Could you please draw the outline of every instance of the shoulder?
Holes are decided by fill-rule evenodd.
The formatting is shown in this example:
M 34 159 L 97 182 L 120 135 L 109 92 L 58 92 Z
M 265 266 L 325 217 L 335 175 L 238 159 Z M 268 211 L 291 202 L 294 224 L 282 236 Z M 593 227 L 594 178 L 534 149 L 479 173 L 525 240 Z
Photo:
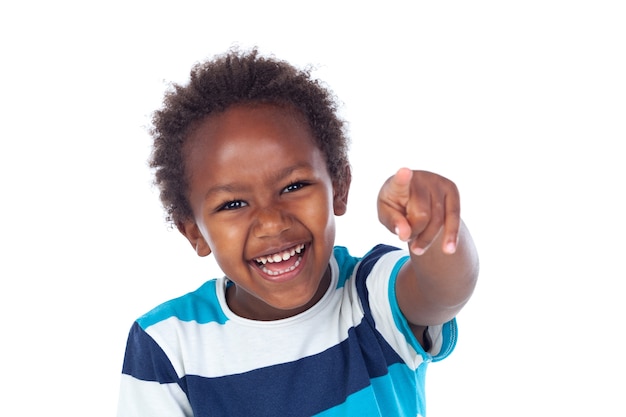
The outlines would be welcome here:
M 401 249 L 391 246 L 383 244 L 378 244 L 361 257 L 352 256 L 347 248 L 342 246 L 334 246 L 333 256 L 341 271 L 352 272 L 355 266 L 359 265 L 359 269 L 363 269 L 364 266 L 369 269 L 381 259 L 385 255 L 395 251 L 402 251 Z
M 219 280 L 214 279 L 206 282 L 196 290 L 179 297 L 170 300 L 159 305 L 147 313 L 137 319 L 139 326 L 144 329 L 163 321 L 174 318 L 180 321 L 195 321 L 199 323 L 218 322 L 223 324 L 227 319 L 219 304 L 217 296 L 217 288 Z
M 388 263 L 395 265 L 399 259 L 405 257 L 406 255 L 405 251 L 393 246 L 379 244 L 370 250 L 363 258 L 359 267 L 359 274 L 369 275 L 376 264 L 377 265 L 381 260 L 385 260 Z
M 380 244 L 371 249 L 363 257 L 357 257 L 353 256 L 349 253 L 348 249 L 342 246 L 335 246 L 333 253 L 333 259 L 336 263 L 338 268 L 339 278 L 338 287 L 342 287 L 348 279 L 354 276 L 355 281 L 364 281 L 371 275 L 385 275 L 389 278 L 395 274 L 395 269 L 399 268 L 403 262 L 398 262 L 407 257 L 407 252 L 396 247 Z

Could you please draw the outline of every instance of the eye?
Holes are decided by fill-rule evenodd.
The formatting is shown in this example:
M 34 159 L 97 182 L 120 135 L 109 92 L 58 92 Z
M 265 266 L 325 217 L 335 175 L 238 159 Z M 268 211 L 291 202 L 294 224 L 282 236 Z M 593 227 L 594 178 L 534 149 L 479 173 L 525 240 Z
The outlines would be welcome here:
M 302 181 L 298 181 L 291 184 L 284 188 L 283 191 L 284 193 L 288 193 L 296 191 L 303 188 L 308 185 L 310 185 L 307 183 Z
M 219 206 L 217 211 L 232 210 L 234 210 L 242 208 L 248 205 L 247 204 L 247 203 L 241 200 L 232 200 L 234 201 L 230 201 L 226 202 Z

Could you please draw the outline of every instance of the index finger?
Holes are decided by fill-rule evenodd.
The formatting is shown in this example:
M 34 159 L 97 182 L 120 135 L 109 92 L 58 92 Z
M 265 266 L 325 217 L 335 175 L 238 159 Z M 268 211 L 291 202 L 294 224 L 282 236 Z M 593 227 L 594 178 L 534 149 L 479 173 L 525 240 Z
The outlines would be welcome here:
M 445 209 L 445 215 L 443 229 L 442 249 L 444 253 L 453 254 L 456 250 L 458 241 L 461 222 L 460 211 L 460 200 L 459 193 L 455 185 L 452 183 L 452 190 L 446 194 L 444 205 Z

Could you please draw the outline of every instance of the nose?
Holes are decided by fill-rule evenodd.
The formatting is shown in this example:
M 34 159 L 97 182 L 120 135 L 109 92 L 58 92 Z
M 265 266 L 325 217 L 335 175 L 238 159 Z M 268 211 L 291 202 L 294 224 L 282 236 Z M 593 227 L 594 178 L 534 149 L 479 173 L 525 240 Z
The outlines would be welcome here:
M 254 235 L 257 237 L 272 237 L 277 236 L 289 229 L 292 225 L 292 218 L 279 208 L 275 207 L 271 207 L 269 208 L 265 208 L 257 211 L 254 226 Z

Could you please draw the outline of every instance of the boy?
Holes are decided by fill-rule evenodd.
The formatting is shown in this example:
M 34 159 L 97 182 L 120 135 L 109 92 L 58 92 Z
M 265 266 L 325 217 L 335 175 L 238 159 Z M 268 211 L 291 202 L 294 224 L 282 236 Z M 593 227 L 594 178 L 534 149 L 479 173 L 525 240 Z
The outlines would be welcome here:
M 213 254 L 225 277 L 207 282 L 196 291 L 161 305 L 136 321 L 130 332 L 123 369 L 119 416 L 413 416 L 424 415 L 424 380 L 427 363 L 446 357 L 456 345 L 456 315 L 472 294 L 478 272 L 478 258 L 470 236 L 460 218 L 459 195 L 454 183 L 433 173 L 401 169 L 382 186 L 378 198 L 379 221 L 408 244 L 409 251 L 378 245 L 362 258 L 352 257 L 344 247 L 334 247 L 335 218 L 346 211 L 351 174 L 347 156 L 347 142 L 332 96 L 306 73 L 279 60 L 233 51 L 194 68 L 187 86 L 176 85 L 154 116 L 152 165 L 168 218 L 189 241 L 199 256 Z

